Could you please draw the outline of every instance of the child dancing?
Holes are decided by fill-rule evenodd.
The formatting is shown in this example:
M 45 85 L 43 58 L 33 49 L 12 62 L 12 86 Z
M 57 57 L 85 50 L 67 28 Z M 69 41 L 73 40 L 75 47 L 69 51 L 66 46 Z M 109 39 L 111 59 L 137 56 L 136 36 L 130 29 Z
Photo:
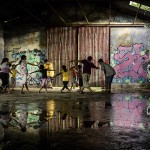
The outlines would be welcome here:
M 55 70 L 51 70 L 45 69 L 44 65 L 40 65 L 39 70 L 37 70 L 33 72 L 29 73 L 31 74 L 37 72 L 41 72 L 42 76 L 42 80 L 41 87 L 39 91 L 40 94 L 41 92 L 41 91 L 44 87 L 47 93 L 48 78 L 47 75 L 47 71 L 53 71 Z
M 63 83 L 63 88 L 61 90 L 61 94 L 65 88 L 66 89 L 70 92 L 71 92 L 69 88 L 68 87 L 69 79 L 69 75 L 70 69 L 67 69 L 65 65 L 62 65 L 62 71 L 54 76 L 55 77 L 59 75 L 62 75 L 63 79 L 62 77 Z

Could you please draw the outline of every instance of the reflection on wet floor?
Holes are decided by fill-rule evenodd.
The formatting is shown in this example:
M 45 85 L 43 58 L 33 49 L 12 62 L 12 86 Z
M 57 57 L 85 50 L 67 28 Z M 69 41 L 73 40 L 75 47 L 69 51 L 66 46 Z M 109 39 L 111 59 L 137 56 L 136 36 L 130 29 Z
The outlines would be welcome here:
M 147 94 L 143 95 L 139 94 L 112 94 L 105 97 L 97 99 L 83 99 L 81 98 L 74 101 L 69 101 L 45 100 L 38 102 L 19 103 L 11 102 L 0 103 L 0 140 L 1 145 L 0 150 L 35 149 L 89 149 L 93 148 L 98 149 L 150 149 L 149 135 L 150 123 L 150 96 Z M 23 147 L 18 147 L 19 143 L 23 144 Z

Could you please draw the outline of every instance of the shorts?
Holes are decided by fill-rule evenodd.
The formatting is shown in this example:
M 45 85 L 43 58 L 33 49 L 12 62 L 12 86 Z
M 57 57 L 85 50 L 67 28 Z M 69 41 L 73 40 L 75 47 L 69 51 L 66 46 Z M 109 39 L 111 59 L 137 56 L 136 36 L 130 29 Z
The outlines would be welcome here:
M 42 86 L 42 87 L 47 86 L 47 82 L 48 84 L 47 80 L 48 82 L 47 78 L 42 78 L 42 84 L 41 82 Z
M 79 83 L 79 86 L 82 87 L 83 85 L 83 79 L 81 78 L 78 79 Z
M 77 76 L 74 76 L 72 80 L 72 83 L 77 83 Z
M 5 88 L 8 87 L 9 87 L 9 74 L 7 73 L 0 72 L 0 78 L 2 82 L 2 85 L 1 86 Z
M 16 84 L 16 78 L 12 77 L 11 78 L 11 84 L 14 85 Z
M 85 73 L 85 74 L 82 75 L 83 79 L 83 87 L 87 88 L 90 87 L 89 81 L 90 79 L 90 74 Z

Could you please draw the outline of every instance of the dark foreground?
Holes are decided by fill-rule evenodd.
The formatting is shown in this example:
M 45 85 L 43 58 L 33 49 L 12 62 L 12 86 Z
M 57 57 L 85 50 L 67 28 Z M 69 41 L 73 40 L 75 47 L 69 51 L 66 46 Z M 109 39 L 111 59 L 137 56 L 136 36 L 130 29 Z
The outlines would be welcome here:
M 104 93 L 97 91 L 92 95 L 87 94 L 89 93 L 81 94 L 76 92 L 70 93 L 60 93 L 59 89 L 51 91 L 48 93 L 37 93 L 37 89 L 33 89 L 31 93 L 27 94 L 22 94 L 18 91 L 16 91 L 11 94 L 0 94 L 0 111 L 1 115 L 9 113 L 10 120 L 8 124 L 8 128 L 3 128 L 0 123 L 0 150 L 53 150 L 51 149 L 60 150 L 86 150 L 90 149 L 97 150 L 121 150 L 119 149 L 128 150 L 128 149 L 135 150 L 150 150 L 150 95 L 149 90 L 145 90 L 131 91 L 130 89 L 125 91 L 113 91 L 113 93 Z M 24 124 L 26 127 L 26 131 L 22 132 L 21 129 L 20 124 Z

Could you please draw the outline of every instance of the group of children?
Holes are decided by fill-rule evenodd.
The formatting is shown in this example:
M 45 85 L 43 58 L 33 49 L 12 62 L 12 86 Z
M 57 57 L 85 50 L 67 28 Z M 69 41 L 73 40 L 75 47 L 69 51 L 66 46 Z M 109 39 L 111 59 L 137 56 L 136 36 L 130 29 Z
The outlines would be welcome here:
M 80 92 L 83 85 L 82 74 L 82 72 L 81 65 L 76 66 L 78 67 L 74 66 L 68 69 L 67 68 L 64 64 L 62 67 L 62 71 L 54 76 L 55 77 L 59 75 L 62 75 L 63 85 L 63 89 L 62 87 L 61 92 L 63 92 L 63 90 L 67 89 L 70 93 L 73 87 L 75 83 L 77 87 L 78 86 L 79 86 L 79 90 Z M 71 85 L 71 86 L 70 90 L 68 87 L 69 79 L 70 71 L 74 72 L 73 73 L 73 77 Z
M 71 91 L 75 82 L 76 86 L 79 86 L 79 90 L 83 86 L 82 75 L 81 65 L 75 66 L 68 69 L 67 68 L 65 65 L 62 65 L 62 71 L 59 73 L 55 75 L 54 76 L 54 72 L 55 70 L 53 68 L 47 67 L 48 61 L 46 58 L 45 63 L 46 64 L 42 64 L 39 66 L 36 64 L 28 63 L 30 62 L 26 61 L 26 56 L 22 54 L 20 62 L 16 64 L 13 63 L 17 63 L 15 61 L 9 62 L 9 59 L 7 58 L 3 58 L 3 59 L 0 66 L 0 78 L 2 82 L 1 86 L 0 87 L 1 88 L 0 92 L 6 92 L 11 93 L 12 90 L 13 92 L 16 85 L 16 78 L 17 72 L 21 77 L 21 81 L 22 85 L 21 90 L 21 94 L 25 94 L 24 89 L 25 87 L 28 94 L 29 93 L 29 89 L 28 87 L 27 80 L 28 74 L 31 74 L 36 72 L 40 72 L 41 74 L 41 87 L 39 91 L 39 94 L 43 88 L 44 88 L 47 93 L 48 80 L 50 80 L 51 85 L 50 88 L 52 88 L 52 77 L 49 76 L 49 75 L 52 71 L 53 76 L 53 80 L 56 76 L 61 75 L 62 75 L 63 85 L 61 92 L 63 92 L 64 89 L 67 89 L 70 93 Z M 34 66 L 38 66 L 39 68 L 38 70 L 29 73 L 27 67 L 28 64 Z M 68 87 L 69 79 L 70 75 L 70 71 L 74 72 L 73 73 L 73 80 L 71 85 L 72 85 L 70 89 Z M 9 75 L 11 75 L 11 87 L 12 89 L 10 91 L 9 82 Z M 16 69 L 17 65 L 20 65 L 20 69 L 19 71 Z
M 45 63 L 46 64 L 41 64 L 40 66 L 37 64 L 33 64 L 28 62 L 25 55 L 23 55 L 22 54 L 20 62 L 15 65 L 14 66 L 14 61 L 10 62 L 8 58 L 4 58 L 2 61 L 0 68 L 0 78 L 2 81 L 1 89 L 4 89 L 4 92 L 8 91 L 6 90 L 7 88 L 9 93 L 10 93 L 9 82 L 9 74 L 10 72 L 12 74 L 11 78 L 12 84 L 12 90 L 14 90 L 16 79 L 16 74 L 18 73 L 20 74 L 22 83 L 21 94 L 24 94 L 24 86 L 29 94 L 29 91 L 27 81 L 28 74 L 31 74 L 36 72 L 40 72 L 41 74 L 41 87 L 39 91 L 39 94 L 43 88 L 44 88 L 47 93 L 48 78 L 49 79 L 50 78 L 50 81 L 55 78 L 59 75 L 62 75 L 63 86 L 61 90 L 62 93 L 66 88 L 70 93 L 72 89 L 74 84 L 76 84 L 76 86 L 79 86 L 79 91 L 80 93 L 84 93 L 84 89 L 86 88 L 89 90 L 89 94 L 92 94 L 93 92 L 91 88 L 89 83 L 91 74 L 91 69 L 99 69 L 99 67 L 95 66 L 96 65 L 92 63 L 92 58 L 90 55 L 87 59 L 81 60 L 71 60 L 70 63 L 74 61 L 79 62 L 83 64 L 83 70 L 81 65 L 74 66 L 69 68 L 66 67 L 66 65 L 62 65 L 62 70 L 58 74 L 54 75 L 54 71 L 53 67 L 46 67 L 50 64 L 46 58 Z M 116 73 L 113 67 L 108 64 L 104 63 L 102 59 L 97 60 L 100 66 L 101 64 L 101 70 L 105 71 L 104 72 L 105 78 L 105 83 L 106 91 L 109 92 L 111 91 L 111 85 L 113 78 Z M 27 64 L 34 66 L 38 66 L 39 69 L 33 72 L 28 72 Z M 68 85 L 70 76 L 70 72 L 72 72 L 73 80 L 72 78 L 71 88 L 68 88 Z M 20 69 L 19 72 L 15 69 L 17 65 L 20 65 Z M 48 73 L 52 72 L 51 77 Z M 10 68 L 11 64 L 12 66 L 11 70 Z M 51 87 L 52 89 L 52 84 Z

